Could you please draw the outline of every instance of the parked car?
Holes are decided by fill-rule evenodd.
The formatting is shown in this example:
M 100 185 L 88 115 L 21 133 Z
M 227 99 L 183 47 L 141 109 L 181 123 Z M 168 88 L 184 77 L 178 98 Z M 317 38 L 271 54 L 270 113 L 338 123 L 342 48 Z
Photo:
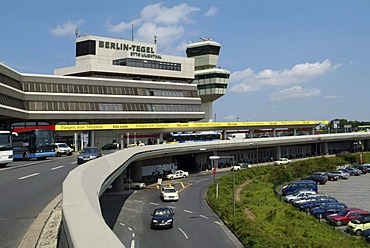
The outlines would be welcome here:
M 326 175 L 328 179 L 328 181 L 337 181 L 339 180 L 339 176 L 337 174 L 329 172 L 324 172 L 324 175 Z
M 300 204 L 298 209 L 301 211 L 308 212 L 306 213 L 310 212 L 311 209 L 315 207 L 320 207 L 322 205 L 327 203 L 338 202 L 336 198 L 332 197 L 322 197 L 324 198 L 319 198 L 313 201 L 308 202 L 301 204 Z
M 361 172 L 359 170 L 347 167 L 347 168 L 342 169 L 338 169 L 344 171 L 348 173 L 352 176 L 360 176 Z
M 326 216 L 326 218 L 325 219 L 328 224 L 333 225 L 340 226 L 348 224 L 348 222 L 355 218 L 360 216 L 364 214 L 368 214 L 370 213 L 366 211 L 358 208 L 346 208 L 344 209 L 343 209 L 339 212 L 338 213 Z
M 324 184 L 328 181 L 328 177 L 324 174 L 326 173 L 319 172 L 318 172 L 310 174 L 308 177 L 304 178 L 301 179 L 303 180 L 311 180 L 317 183 L 318 184 Z
M 142 182 L 135 182 L 129 179 L 125 179 L 123 182 L 123 185 L 125 189 L 134 189 L 138 190 L 139 189 L 144 189 L 146 186 L 146 184 Z
M 238 163 L 235 165 L 231 166 L 230 170 L 232 171 L 235 170 L 235 171 L 240 170 L 246 169 L 251 167 L 251 165 L 247 163 Z
M 61 157 L 59 156 L 64 155 L 71 156 L 73 152 L 73 149 L 70 147 L 65 143 L 55 143 L 55 152 L 57 157 Z
M 316 192 L 312 190 L 298 190 L 291 194 L 284 197 L 284 201 L 289 203 L 294 200 L 297 199 L 302 199 L 306 198 L 310 195 L 316 194 Z
M 275 161 L 274 162 L 275 165 L 287 165 L 291 163 L 291 161 L 287 158 L 281 158 Z
M 347 205 L 343 203 L 333 202 L 328 202 L 330 203 L 326 203 L 318 207 L 311 208 L 310 213 L 310 215 L 318 219 L 322 219 L 326 217 L 328 215 L 337 213 L 343 209 L 348 207 L 347 206 Z
M 340 180 L 341 179 L 349 179 L 350 175 L 348 172 L 338 170 L 336 171 L 331 171 L 330 173 L 338 176 Z
M 367 174 L 369 172 L 369 168 L 367 166 L 361 165 L 356 165 L 358 166 L 354 166 L 352 167 L 359 170 L 363 173 L 361 174 Z
M 359 236 L 361 235 L 363 231 L 370 229 L 370 215 L 363 215 L 359 217 L 357 217 L 355 218 L 348 223 L 346 229 L 348 233 L 353 234 L 357 236 Z
M 173 217 L 175 214 L 171 208 L 158 208 L 156 209 L 155 209 L 152 215 L 151 226 L 152 229 L 163 228 L 172 228 L 173 226 Z
M 163 187 L 161 190 L 160 194 L 160 198 L 164 201 L 178 201 L 179 199 L 179 195 L 177 190 L 173 187 Z
M 362 236 L 365 240 L 366 242 L 370 243 L 370 229 L 366 229 L 368 230 L 365 230 L 362 232 Z
M 173 180 L 171 179 L 186 178 L 189 174 L 189 173 L 182 170 L 178 170 L 176 171 L 174 172 L 176 173 L 173 173 L 166 175 L 166 179 L 168 179 Z
M 118 148 L 116 144 L 112 143 L 107 143 L 109 144 L 106 144 L 100 148 L 103 150 L 114 150 Z
M 101 150 L 97 147 L 86 147 L 78 154 L 77 159 L 77 164 L 81 164 L 91 160 L 102 156 L 102 154 Z
M 291 194 L 295 191 L 299 189 L 310 189 L 316 192 L 318 191 L 318 189 L 317 185 L 314 181 L 308 180 L 304 181 L 297 181 L 290 183 L 282 188 L 282 195 L 285 196 Z
M 310 195 L 306 198 L 298 199 L 294 199 L 296 200 L 291 201 L 291 204 L 296 207 L 297 207 L 298 209 L 300 204 L 304 204 L 304 203 L 312 201 L 316 201 L 317 198 L 330 197 L 326 194 L 317 194 L 319 193 L 311 195 Z

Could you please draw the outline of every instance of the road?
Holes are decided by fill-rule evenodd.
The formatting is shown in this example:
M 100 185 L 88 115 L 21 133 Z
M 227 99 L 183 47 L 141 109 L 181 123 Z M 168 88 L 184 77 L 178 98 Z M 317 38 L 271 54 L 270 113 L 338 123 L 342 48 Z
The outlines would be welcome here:
M 46 205 L 62 192 L 62 183 L 69 172 L 76 167 L 76 156 L 73 157 L 65 157 L 53 158 L 42 161 L 16 161 L 8 165 L 6 168 L 0 169 L 0 193 L 1 197 L 0 206 L 0 246 L 3 248 L 11 248 L 18 247 L 23 237 L 40 212 L 44 209 Z
M 180 191 L 180 200 L 177 202 L 163 202 L 159 197 L 159 190 L 154 186 L 150 186 L 143 190 L 136 191 L 126 200 L 122 206 L 122 210 L 119 214 L 116 222 L 109 225 L 114 225 L 113 230 L 123 243 L 127 247 L 135 248 L 140 247 L 206 247 L 220 248 L 229 247 L 244 247 L 228 229 L 222 221 L 210 208 L 205 200 L 205 194 L 209 186 L 213 181 L 213 174 L 209 172 L 205 174 L 200 173 L 192 175 L 185 179 L 179 180 L 164 181 L 164 183 L 171 183 L 174 187 Z M 155 208 L 165 206 L 170 207 L 175 211 L 174 222 L 174 228 L 165 230 L 154 230 L 150 228 L 151 214 Z M 112 198 L 119 198 L 123 197 L 115 194 L 105 196 L 107 202 Z

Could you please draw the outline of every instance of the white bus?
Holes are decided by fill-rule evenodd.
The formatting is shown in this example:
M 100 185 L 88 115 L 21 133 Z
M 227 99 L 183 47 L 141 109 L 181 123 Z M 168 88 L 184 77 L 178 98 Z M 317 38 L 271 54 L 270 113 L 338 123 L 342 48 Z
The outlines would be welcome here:
M 0 167 L 4 167 L 9 163 L 13 162 L 13 153 L 12 138 L 12 134 L 16 135 L 16 133 L 12 133 L 9 131 L 0 130 Z

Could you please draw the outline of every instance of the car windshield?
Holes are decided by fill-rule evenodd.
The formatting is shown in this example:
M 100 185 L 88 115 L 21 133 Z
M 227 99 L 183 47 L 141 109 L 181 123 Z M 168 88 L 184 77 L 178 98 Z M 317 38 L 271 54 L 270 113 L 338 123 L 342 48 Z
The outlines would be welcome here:
M 170 215 L 171 214 L 169 209 L 158 209 L 160 210 L 155 210 L 154 214 L 155 216 L 159 216 Z
M 96 153 L 99 151 L 95 148 L 84 148 L 82 151 L 82 153 Z
M 348 210 L 342 210 L 337 214 L 341 216 L 346 216 L 348 214 Z
M 60 147 L 61 147 L 65 148 L 68 147 L 67 144 L 63 143 L 57 145 Z
M 169 193 L 174 193 L 177 191 L 173 188 L 166 188 L 165 187 L 164 192 Z

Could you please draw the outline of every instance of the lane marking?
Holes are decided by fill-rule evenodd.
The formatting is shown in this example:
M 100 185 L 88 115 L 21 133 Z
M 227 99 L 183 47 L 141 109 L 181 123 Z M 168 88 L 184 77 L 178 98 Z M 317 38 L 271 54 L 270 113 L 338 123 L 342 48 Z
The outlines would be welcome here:
M 134 248 L 135 246 L 135 240 L 132 240 L 131 242 L 131 246 L 129 247 Z
M 223 223 L 222 223 L 218 221 L 214 221 L 214 223 L 219 224 L 217 225 L 223 226 Z
M 132 237 L 135 238 L 135 233 L 132 233 Z
M 125 226 L 125 224 L 123 223 L 119 223 L 120 225 Z
M 34 173 L 32 174 L 18 178 L 20 180 L 28 178 L 39 175 L 41 173 Z
M 77 164 L 77 161 L 73 162 L 69 163 L 71 164 Z
M 204 181 L 208 181 L 210 179 L 206 178 L 204 179 L 202 179 L 195 182 L 196 183 L 198 183 Z
M 134 202 L 142 203 L 144 201 L 140 200 L 134 200 Z
M 150 204 L 153 205 L 158 206 L 160 204 L 151 202 Z
M 187 240 L 188 238 L 188 237 L 184 231 L 180 228 L 178 228 L 183 234 L 184 235 Z
M 203 215 L 198 215 L 201 217 L 205 219 L 209 219 L 209 218 Z
M 183 210 L 184 212 L 192 214 L 193 212 L 189 210 Z
M 133 232 L 132 231 L 132 228 L 130 227 L 128 227 L 129 231 Z
M 65 167 L 63 166 L 59 166 L 57 167 L 52 168 L 49 170 L 54 170 L 59 169 Z

